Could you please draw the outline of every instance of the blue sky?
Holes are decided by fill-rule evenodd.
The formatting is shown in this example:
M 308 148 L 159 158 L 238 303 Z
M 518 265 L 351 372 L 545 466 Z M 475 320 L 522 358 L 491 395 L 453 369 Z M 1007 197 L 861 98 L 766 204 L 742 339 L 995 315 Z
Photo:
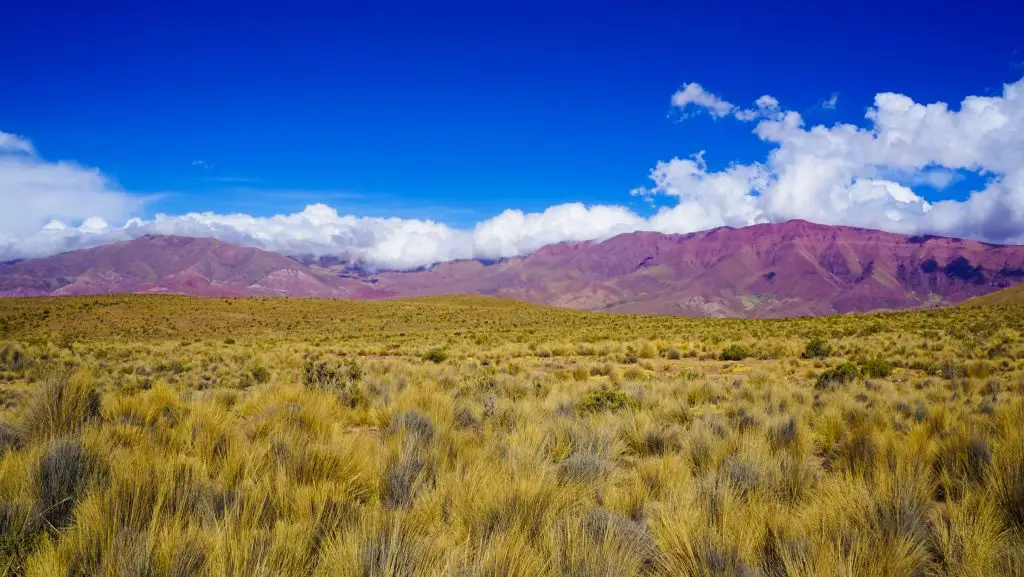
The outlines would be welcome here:
M 864 114 L 878 92 L 902 93 L 919 103 L 948 102 L 953 109 L 968 95 L 1001 96 L 1004 85 L 1024 77 L 1024 5 L 1008 2 L 971 10 L 961 3 L 847 3 L 837 6 L 766 3 L 492 3 L 206 2 L 54 2 L 10 2 L 0 19 L 0 34 L 9 50 L 0 63 L 0 131 L 26 139 L 46 162 L 65 160 L 100 171 L 114 188 L 149 200 L 130 211 L 138 217 L 199 211 L 242 212 L 256 217 L 297 212 L 319 201 L 346 215 L 431 219 L 466 229 L 511 207 L 531 213 L 565 202 L 620 205 L 644 217 L 678 201 L 674 194 L 629 195 L 631 188 L 652 185 L 647 176 L 657 163 L 703 151 L 707 171 L 722 171 L 732 163 L 762 162 L 776 145 L 752 135 L 752 124 L 672 106 L 671 95 L 691 81 L 741 107 L 768 93 L 808 125 L 865 124 Z M 914 185 L 923 200 L 963 199 L 986 182 L 966 169 L 966 176 L 941 190 Z M 835 96 L 835 108 L 822 106 Z

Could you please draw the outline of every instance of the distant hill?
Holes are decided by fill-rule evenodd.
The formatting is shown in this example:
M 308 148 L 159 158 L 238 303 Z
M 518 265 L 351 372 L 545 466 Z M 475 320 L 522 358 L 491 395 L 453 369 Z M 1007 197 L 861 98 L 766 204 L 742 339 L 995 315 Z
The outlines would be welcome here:
M 563 243 L 546 246 L 531 255 L 492 262 L 454 261 L 415 271 L 370 273 L 355 264 L 329 257 L 290 257 L 210 239 L 153 236 L 39 259 L 0 264 L 0 296 L 162 292 L 208 296 L 293 296 L 360 299 L 441 294 L 482 294 L 578 309 L 702 316 L 784 317 L 938 306 L 958 303 L 1024 282 L 1024 248 L 933 236 L 908 236 L 865 229 L 820 225 L 801 220 L 739 228 L 725 228 L 680 235 L 640 232 L 625 234 L 600 242 Z
M 1024 285 L 1019 285 L 968 300 L 964 304 L 970 306 L 995 305 L 1024 305 Z
M 255 248 L 242 247 L 208 238 L 147 235 L 134 240 L 65 253 L 47 258 L 0 264 L 0 296 L 74 295 L 116 293 L 168 293 L 204 296 L 295 296 L 329 298 L 377 298 L 391 295 L 358 280 L 345 279 L 315 271 L 291 258 Z

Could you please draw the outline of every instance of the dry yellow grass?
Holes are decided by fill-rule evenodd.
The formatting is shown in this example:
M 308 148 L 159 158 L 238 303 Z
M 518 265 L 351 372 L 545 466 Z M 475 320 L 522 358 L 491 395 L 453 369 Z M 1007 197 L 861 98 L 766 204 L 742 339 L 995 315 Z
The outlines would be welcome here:
M 797 576 L 1024 575 L 1024 308 L 1007 306 L 777 321 L 709 320 L 590 314 L 470 297 L 372 303 L 258 299 L 225 300 L 172 297 L 94 297 L 0 301 L 0 569 L 13 575 L 730 575 Z

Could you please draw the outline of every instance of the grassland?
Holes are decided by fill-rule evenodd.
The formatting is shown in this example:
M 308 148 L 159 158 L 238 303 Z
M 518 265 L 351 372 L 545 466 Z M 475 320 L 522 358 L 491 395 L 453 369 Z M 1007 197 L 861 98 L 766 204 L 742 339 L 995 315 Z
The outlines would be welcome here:
M 1024 285 L 1019 285 L 1011 287 L 972 299 L 965 303 L 968 306 L 1007 305 L 1024 305 Z
M 1024 575 L 1024 306 L 993 306 L 779 321 L 708 320 L 581 313 L 473 297 L 366 302 L 118 296 L 0 301 L 0 571 L 16 575 L 440 575 L 463 576 L 648 575 L 797 576 Z

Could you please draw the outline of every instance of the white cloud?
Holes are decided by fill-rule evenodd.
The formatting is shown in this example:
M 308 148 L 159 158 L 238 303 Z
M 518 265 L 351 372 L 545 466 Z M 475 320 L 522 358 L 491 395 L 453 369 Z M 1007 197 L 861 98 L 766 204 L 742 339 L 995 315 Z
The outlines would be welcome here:
M 266 217 L 206 212 L 138 218 L 145 200 L 124 192 L 98 170 L 40 158 L 29 140 L 0 132 L 0 201 L 15 210 L 0 211 L 0 259 L 41 256 L 152 233 L 206 236 L 290 254 L 343 254 L 380 268 L 407 269 L 459 258 L 497 258 L 526 254 L 553 242 L 604 239 L 626 231 L 651 230 L 673 233 L 801 218 L 822 223 L 854 225 L 908 234 L 927 233 L 959 236 L 997 242 L 1024 242 L 1024 79 L 1005 86 L 1001 96 L 968 96 L 956 108 L 943 103 L 921 104 L 902 94 L 880 93 L 866 113 L 864 124 L 806 125 L 801 114 L 784 109 L 778 100 L 765 94 L 748 109 L 740 108 L 692 83 L 673 95 L 673 104 L 685 112 L 697 106 L 716 116 L 755 122 L 752 134 L 772 147 L 765 159 L 710 169 L 706 152 L 656 163 L 650 174 L 653 185 L 627 192 L 648 200 L 660 197 L 660 209 L 647 218 L 623 206 L 564 203 L 534 214 L 512 209 L 464 229 L 425 219 L 374 218 L 340 214 L 325 204 L 311 204 L 300 212 Z M 950 186 L 963 173 L 978 173 L 985 183 L 962 201 L 929 202 L 914 188 L 922 186 L 938 189 Z
M 734 115 L 741 120 L 759 119 L 753 134 L 774 146 L 764 162 L 730 166 L 720 171 L 669 170 L 673 164 L 684 167 L 688 161 L 675 160 L 659 164 L 651 174 L 656 186 L 648 191 L 680 198 L 679 206 L 665 210 L 682 213 L 702 226 L 771 221 L 801 218 L 829 224 L 850 224 L 899 232 L 932 232 L 1003 242 L 1024 242 L 1024 79 L 1005 86 L 1001 96 L 989 97 L 967 96 L 955 111 L 945 103 L 919 104 L 903 94 L 879 93 L 865 115 L 869 127 L 846 124 L 806 126 L 799 113 L 778 111 L 759 102 L 758 111 L 740 111 Z M 989 179 L 985 188 L 962 202 L 948 201 L 931 205 L 907 185 L 925 184 L 940 189 L 957 179 L 956 171 L 973 171 Z
M 431 220 L 359 217 L 339 214 L 334 208 L 321 204 L 308 205 L 303 211 L 293 214 L 258 217 L 242 214 L 191 213 L 175 216 L 160 214 L 151 219 L 134 218 L 115 228 L 101 218 L 91 218 L 76 227 L 54 220 L 38 231 L 0 248 L 0 260 L 39 256 L 153 234 L 212 237 L 236 244 L 258 247 L 287 254 L 344 255 L 376 267 L 392 269 L 409 269 L 444 261 L 471 258 L 491 259 L 526 254 L 550 243 L 605 238 L 643 228 L 646 221 L 625 208 L 612 206 L 586 206 L 576 203 L 553 206 L 540 213 L 524 213 L 518 210 L 508 210 L 493 218 L 480 222 L 472 229 L 458 229 Z
M 671 101 L 673 106 L 679 109 L 684 118 L 690 115 L 690 109 L 705 109 L 715 118 L 720 118 L 731 115 L 741 121 L 747 122 L 764 118 L 778 118 L 781 113 L 779 101 L 771 95 L 764 94 L 756 100 L 754 108 L 744 109 L 733 104 L 712 93 L 708 92 L 698 83 L 688 83 L 672 95 Z
M 30 141 L 20 136 L 0 131 L 0 153 L 20 153 L 32 155 L 36 153 Z
M 80 221 L 93 217 L 99 217 L 110 221 L 123 222 L 144 204 L 145 199 L 127 194 L 96 169 L 86 168 L 70 162 L 48 162 L 39 157 L 31 143 L 23 137 L 0 132 L 0 206 L 0 244 L 7 238 L 17 238 L 38 230 L 52 219 Z
M 832 94 L 826 99 L 821 103 L 821 107 L 828 110 L 834 110 L 837 108 L 838 100 L 838 92 Z
M 671 103 L 685 113 L 691 106 L 706 109 L 713 117 L 720 118 L 729 114 L 736 108 L 732 104 L 711 93 L 706 92 L 699 83 L 688 83 L 672 95 Z

